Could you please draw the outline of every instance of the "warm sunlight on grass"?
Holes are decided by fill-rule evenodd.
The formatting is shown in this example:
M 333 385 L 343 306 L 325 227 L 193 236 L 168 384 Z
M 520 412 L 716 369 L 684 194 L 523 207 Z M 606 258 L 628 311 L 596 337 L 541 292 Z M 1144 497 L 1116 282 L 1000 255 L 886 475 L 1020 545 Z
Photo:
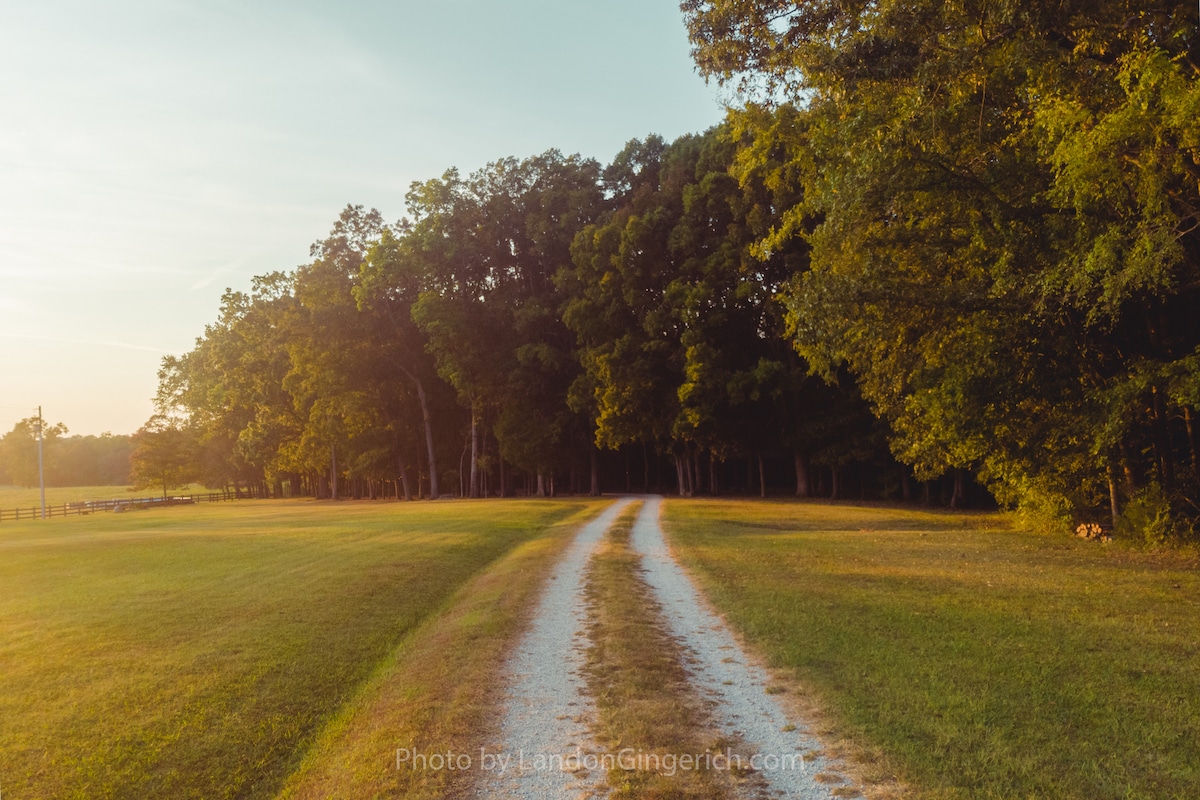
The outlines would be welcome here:
M 442 609 L 460 585 L 560 521 L 591 507 L 583 501 L 374 504 L 250 501 L 241 503 L 0 525 L 0 787 L 13 798 L 112 797 L 272 797 L 319 734 L 418 626 Z
M 133 489 L 127 486 L 87 486 L 83 487 L 46 487 L 46 506 L 58 506 L 70 503 L 139 497 L 158 497 L 162 495 L 161 489 Z M 0 509 L 6 510 L 17 509 L 26 510 L 40 507 L 40 489 L 36 487 L 30 488 L 26 487 L 0 486 Z M 171 491 L 171 495 L 183 495 L 193 493 L 207 493 L 211 490 L 197 485 Z
M 447 611 L 431 616 L 384 661 L 363 688 L 324 729 L 299 769 L 290 777 L 279 800 L 374 797 L 395 798 L 457 796 L 469 790 L 479 771 L 398 768 L 393 759 L 398 747 L 421 753 L 474 753 L 487 744 L 505 686 L 502 670 L 515 640 L 536 604 L 548 570 L 571 539 L 571 534 L 608 501 L 592 501 L 544 533 L 514 548 L 458 590 Z
M 1181 558 L 1114 550 L 1096 543 L 1010 531 L 999 516 L 943 514 L 810 503 L 762 503 L 671 500 L 664 514 L 674 547 L 723 612 L 775 664 L 790 669 L 819 695 L 840 731 L 881 754 L 925 798 L 1186 798 L 1200 796 L 1200 575 Z

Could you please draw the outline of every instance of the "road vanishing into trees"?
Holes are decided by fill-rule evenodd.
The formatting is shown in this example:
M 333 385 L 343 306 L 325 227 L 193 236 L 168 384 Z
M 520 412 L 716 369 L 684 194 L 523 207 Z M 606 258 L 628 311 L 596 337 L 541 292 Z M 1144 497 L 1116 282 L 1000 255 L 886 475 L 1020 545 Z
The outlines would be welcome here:
M 596 701 L 589 696 L 584 671 L 589 646 L 587 589 L 588 564 L 619 517 L 634 503 L 642 503 L 632 527 L 631 546 L 640 558 L 640 574 L 662 614 L 660 621 L 666 633 L 680 643 L 692 688 L 711 711 L 714 739 L 730 743 L 727 751 L 715 753 L 707 768 L 729 771 L 739 776 L 730 783 L 734 797 L 756 798 L 783 797 L 807 800 L 858 795 L 839 774 L 845 767 L 823 753 L 824 745 L 769 692 L 770 678 L 745 651 L 723 621 L 710 608 L 668 548 L 659 519 L 662 497 L 620 498 L 580 531 L 548 582 L 527 633 L 509 661 L 499 740 L 487 748 L 492 756 L 477 788 L 477 796 L 518 798 L 603 797 L 612 789 L 605 782 L 607 767 L 641 766 L 637 752 L 608 752 L 595 736 Z

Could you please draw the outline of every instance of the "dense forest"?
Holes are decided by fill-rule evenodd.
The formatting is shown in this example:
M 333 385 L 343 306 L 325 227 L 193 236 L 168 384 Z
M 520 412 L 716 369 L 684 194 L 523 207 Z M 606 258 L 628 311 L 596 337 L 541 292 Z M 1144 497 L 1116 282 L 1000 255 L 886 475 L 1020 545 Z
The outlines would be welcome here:
M 156 426 L 163 436 L 191 428 L 195 451 L 179 466 L 194 465 L 203 480 L 271 494 L 439 496 L 672 488 L 685 494 L 788 484 L 798 493 L 837 496 L 903 492 L 907 472 L 888 455 L 886 436 L 849 378 L 830 382 L 812 375 L 785 337 L 785 308 L 778 297 L 784 282 L 806 262 L 803 241 L 761 260 L 748 249 L 769 228 L 770 191 L 758 181 L 742 184 L 729 172 L 740 149 L 724 126 L 668 144 L 658 137 L 634 140 L 608 166 L 552 151 L 526 160 L 504 159 L 466 177 L 454 171 L 414 186 L 407 196 L 409 217 L 393 225 L 358 205 L 345 208 L 327 239 L 312 246 L 313 262 L 292 272 L 260 276 L 250 293 L 227 292 L 218 321 L 208 327 L 192 353 L 164 360 Z
M 455 170 L 410 187 L 406 218 L 389 225 L 377 211 L 349 205 L 301 268 L 257 277 L 250 292 L 227 291 L 218 315 L 190 353 L 163 360 L 156 416 L 139 432 L 138 469 L 167 481 L 199 479 L 253 493 L 417 497 L 655 489 L 689 494 L 786 489 L 800 496 L 899 498 L 956 505 L 995 502 L 1059 524 L 1100 521 L 1158 540 L 1191 536 L 1200 513 L 1200 468 L 1195 417 L 1200 398 L 1200 114 L 1195 5 L 1149 1 L 1024 3 L 846 3 L 839 0 L 686 0 L 682 5 L 700 72 L 725 85 L 735 98 L 725 122 L 700 135 L 632 140 L 608 165 L 558 152 L 499 160 L 466 177 Z

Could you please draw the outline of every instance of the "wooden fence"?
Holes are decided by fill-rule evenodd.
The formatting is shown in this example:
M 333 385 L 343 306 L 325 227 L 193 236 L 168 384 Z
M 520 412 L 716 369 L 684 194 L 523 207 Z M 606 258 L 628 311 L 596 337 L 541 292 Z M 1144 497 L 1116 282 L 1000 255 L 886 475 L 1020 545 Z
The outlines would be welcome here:
M 100 512 L 121 512 L 179 505 L 188 505 L 207 502 L 220 502 L 237 499 L 236 494 L 220 492 L 163 497 L 128 498 L 68 503 L 54 506 L 46 505 L 46 517 L 85 515 Z M 39 507 L 12 509 L 0 509 L 0 523 L 41 518 L 41 508 Z

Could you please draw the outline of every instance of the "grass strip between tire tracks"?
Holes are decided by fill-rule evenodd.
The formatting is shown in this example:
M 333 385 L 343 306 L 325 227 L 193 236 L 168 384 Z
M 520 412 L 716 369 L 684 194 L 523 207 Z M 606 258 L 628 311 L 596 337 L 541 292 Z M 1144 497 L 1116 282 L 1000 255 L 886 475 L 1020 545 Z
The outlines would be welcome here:
M 731 796 L 734 775 L 706 764 L 699 768 L 681 762 L 680 756 L 722 752 L 734 743 L 723 740 L 716 731 L 703 702 L 691 688 L 681 646 L 666 631 L 657 602 L 641 576 L 640 558 L 629 546 L 630 530 L 638 509 L 636 504 L 617 519 L 589 565 L 587 588 L 592 646 L 588 654 L 586 677 L 599 714 L 597 737 L 610 756 L 623 752 L 628 770 L 618 760 L 607 773 L 613 798 L 692 798 L 696 800 L 720 800 Z

